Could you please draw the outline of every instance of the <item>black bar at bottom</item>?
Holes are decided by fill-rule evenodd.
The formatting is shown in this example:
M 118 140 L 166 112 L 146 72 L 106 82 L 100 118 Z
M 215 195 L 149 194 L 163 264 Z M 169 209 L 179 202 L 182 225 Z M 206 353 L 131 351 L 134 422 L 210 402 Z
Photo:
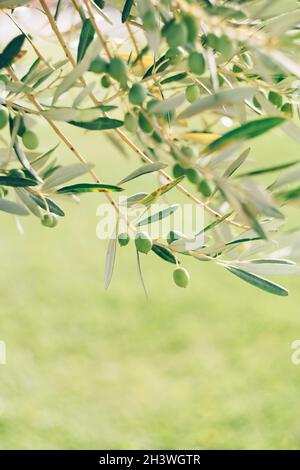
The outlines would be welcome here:
M 217 465 L 220 469 L 224 467 L 244 469 L 245 468 L 252 468 L 256 465 L 266 465 L 268 469 L 272 464 L 283 467 L 300 463 L 300 455 L 297 451 L 287 450 L 256 450 L 250 451 L 236 450 L 201 450 L 197 451 L 193 450 L 151 450 L 147 451 L 135 450 L 130 451 L 108 450 L 52 450 L 36 450 L 21 451 L 13 450 L 4 450 L 0 452 L 0 468 L 6 468 L 4 464 L 20 466 L 26 466 L 30 465 L 31 468 L 54 468 L 58 465 L 63 468 L 74 469 L 83 469 L 107 467 L 130 468 L 128 469 L 146 468 L 150 466 L 162 466 L 175 467 L 175 465 L 186 465 L 200 468 L 215 468 Z

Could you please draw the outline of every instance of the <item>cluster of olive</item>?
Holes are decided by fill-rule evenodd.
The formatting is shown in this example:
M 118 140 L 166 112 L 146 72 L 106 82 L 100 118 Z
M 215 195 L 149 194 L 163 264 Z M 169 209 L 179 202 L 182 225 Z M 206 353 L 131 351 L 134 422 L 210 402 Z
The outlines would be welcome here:
M 135 246 L 138 252 L 145 254 L 148 254 L 151 250 L 153 245 L 152 240 L 148 233 L 144 231 L 138 231 L 135 236 Z M 186 269 L 181 267 L 177 267 L 173 273 L 173 278 L 176 285 L 183 288 L 187 288 L 190 278 L 189 274 Z M 128 233 L 120 233 L 118 236 L 118 242 L 121 247 L 128 245 L 130 238 Z M 177 233 L 171 230 L 167 238 L 168 244 L 172 243 L 174 240 L 178 239 Z
M 29 150 L 34 150 L 38 147 L 39 143 L 36 133 L 31 130 L 27 129 L 26 128 L 23 120 L 21 120 L 18 131 L 18 135 L 22 138 L 23 145 Z M 7 111 L 2 106 L 0 109 L 0 130 L 4 128 L 7 124 L 9 120 L 9 117 Z

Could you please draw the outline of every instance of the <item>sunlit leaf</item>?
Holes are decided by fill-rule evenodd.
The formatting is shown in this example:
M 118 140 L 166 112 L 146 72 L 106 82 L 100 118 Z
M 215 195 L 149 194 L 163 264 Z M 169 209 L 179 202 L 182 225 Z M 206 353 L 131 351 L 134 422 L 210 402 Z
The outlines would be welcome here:
M 146 218 L 145 218 L 138 222 L 136 224 L 137 227 L 154 223 L 163 219 L 174 213 L 179 207 L 179 206 L 180 205 L 176 204 L 163 209 L 162 209 L 155 213 L 150 215 Z
M 260 289 L 275 295 L 282 296 L 287 296 L 289 291 L 279 285 L 268 280 L 255 274 L 233 266 L 224 264 L 223 266 L 233 274 L 248 283 Z
M 13 201 L 8 200 L 4 199 L 0 199 L 0 211 L 2 211 L 13 214 L 21 216 L 25 216 L 29 215 L 29 213 L 26 208 L 25 208 L 21 205 Z
M 242 88 L 234 89 L 227 90 L 207 96 L 196 101 L 185 109 L 178 117 L 178 119 L 187 118 L 191 117 L 199 113 L 222 106 L 227 105 L 231 105 L 239 103 L 246 99 L 251 99 L 254 95 L 257 89 L 250 87 L 246 87 Z
M 132 180 L 143 175 L 157 171 L 167 167 L 167 164 L 166 164 L 162 162 L 153 162 L 155 163 L 146 164 L 142 165 L 142 166 L 135 170 L 126 177 L 119 182 L 118 184 L 120 185 Z
M 76 184 L 69 186 L 64 187 L 58 190 L 57 193 L 62 194 L 77 194 L 81 193 L 98 192 L 119 192 L 123 190 L 124 189 L 117 186 L 107 184 L 93 183 L 78 183 L 80 184 Z
M 241 141 L 254 138 L 262 134 L 283 123 L 285 119 L 281 117 L 269 117 L 251 121 L 245 124 L 228 132 L 207 146 L 204 150 L 204 155 L 209 154 L 221 149 L 230 144 L 236 141 Z

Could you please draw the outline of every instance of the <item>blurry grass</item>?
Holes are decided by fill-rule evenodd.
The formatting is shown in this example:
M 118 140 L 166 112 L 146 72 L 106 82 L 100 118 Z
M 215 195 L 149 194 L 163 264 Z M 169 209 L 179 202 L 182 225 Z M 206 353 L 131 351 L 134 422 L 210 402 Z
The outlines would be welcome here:
M 299 448 L 300 436 L 298 405 L 300 378 L 300 368 L 290 364 L 291 342 L 300 337 L 299 301 L 299 278 L 279 279 L 292 290 L 288 299 L 271 296 L 246 285 L 228 273 L 208 263 L 185 262 L 193 278 L 188 290 L 179 290 L 172 284 L 172 266 L 153 257 L 142 257 L 145 276 L 151 299 L 145 300 L 139 284 L 133 248 L 119 250 L 115 274 L 109 292 L 104 291 L 102 282 L 105 251 L 105 244 L 95 237 L 96 222 L 95 212 L 100 196 L 86 195 L 79 206 L 69 206 L 65 220 L 53 231 L 42 227 L 36 219 L 25 220 L 26 235 L 22 238 L 17 231 L 12 218 L 1 214 L 0 337 L 7 345 L 7 366 L 0 366 L 0 448 L 5 449 L 22 448 L 26 449 L 149 448 L 221 448 L 252 449 Z M 102 138 L 73 133 L 77 144 L 89 160 L 97 162 L 97 169 L 104 181 L 114 182 L 137 166 L 137 159 L 124 160 Z M 298 147 L 284 138 L 279 131 L 256 145 L 257 165 L 297 158 Z M 43 129 L 45 139 L 41 148 L 50 147 L 47 134 Z M 72 157 L 61 147 L 61 152 L 72 161 Z

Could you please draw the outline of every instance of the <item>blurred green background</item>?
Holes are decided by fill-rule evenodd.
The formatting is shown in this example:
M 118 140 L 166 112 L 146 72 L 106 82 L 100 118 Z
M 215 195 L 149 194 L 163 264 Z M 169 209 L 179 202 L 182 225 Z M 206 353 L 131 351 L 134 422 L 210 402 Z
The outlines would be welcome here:
M 299 402 L 300 368 L 291 363 L 291 342 L 300 338 L 299 305 L 300 301 L 299 278 L 278 279 L 291 290 L 288 298 L 275 297 L 251 287 L 214 265 L 189 260 L 184 264 L 190 269 L 192 281 L 189 289 L 179 290 L 172 282 L 172 266 L 153 256 L 143 257 L 143 269 L 150 296 L 146 301 L 139 283 L 133 246 L 118 251 L 114 277 L 108 292 L 103 289 L 103 272 L 106 243 L 96 238 L 96 209 L 103 195 L 85 195 L 80 205 L 64 205 L 68 216 L 53 230 L 45 228 L 33 217 L 24 220 L 25 235 L 21 236 L 16 229 L 14 219 L 1 213 L 0 337 L 7 345 L 7 365 L 0 366 L 0 449 L 147 449 L 151 448 L 188 449 L 269 449 L 300 448 Z M 115 182 L 138 166 L 137 157 L 123 158 L 101 134 L 87 134 L 65 127 L 74 142 L 89 161 L 95 162 L 97 171 L 104 181 Z M 297 159 L 299 149 L 278 130 L 255 142 L 253 154 L 258 164 Z M 46 151 L 57 139 L 42 128 L 41 149 Z M 60 145 L 58 155 L 73 162 L 72 156 Z M 144 178 L 153 189 L 157 184 L 153 175 Z M 140 182 L 127 187 L 141 189 Z

